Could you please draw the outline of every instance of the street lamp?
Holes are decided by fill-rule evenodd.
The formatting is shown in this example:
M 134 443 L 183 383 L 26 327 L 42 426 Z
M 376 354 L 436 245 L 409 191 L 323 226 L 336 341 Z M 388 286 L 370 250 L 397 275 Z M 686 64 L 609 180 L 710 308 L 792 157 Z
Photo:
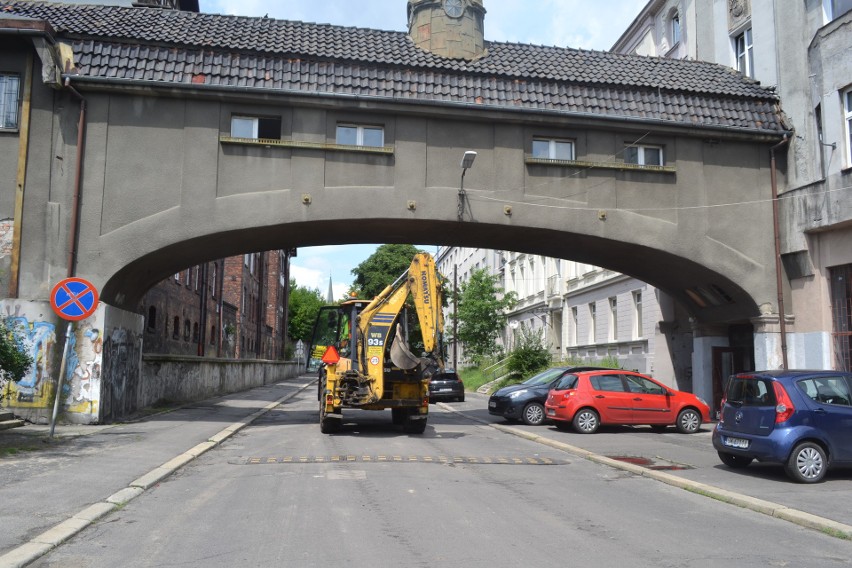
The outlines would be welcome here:
M 464 189 L 464 177 L 467 169 L 471 168 L 478 152 L 472 151 L 466 151 L 461 162 L 462 173 L 461 176 L 460 189 L 458 195 L 458 220 L 462 222 L 464 212 L 466 196 Z

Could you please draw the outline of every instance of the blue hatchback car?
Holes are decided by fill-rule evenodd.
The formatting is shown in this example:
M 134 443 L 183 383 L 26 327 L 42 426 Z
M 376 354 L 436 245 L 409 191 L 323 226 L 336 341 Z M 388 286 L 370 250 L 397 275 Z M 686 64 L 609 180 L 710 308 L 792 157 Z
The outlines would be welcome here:
M 736 374 L 730 377 L 726 388 L 719 421 L 712 435 L 713 443 L 722 462 L 731 468 L 745 468 L 754 460 L 783 464 L 789 477 L 800 483 L 814 483 L 822 480 L 830 466 L 852 463 L 852 373 L 833 371 L 780 370 Z

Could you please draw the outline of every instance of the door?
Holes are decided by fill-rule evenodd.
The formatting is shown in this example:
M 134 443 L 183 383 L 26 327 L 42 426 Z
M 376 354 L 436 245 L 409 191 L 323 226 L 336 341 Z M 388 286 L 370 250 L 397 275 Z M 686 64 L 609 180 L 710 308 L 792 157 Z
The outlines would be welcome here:
M 672 414 L 671 403 L 671 397 L 667 395 L 668 391 L 665 387 L 641 375 L 623 374 L 632 395 L 633 413 L 633 421 L 637 424 L 671 424 L 675 422 L 675 418 Z
M 746 353 L 744 349 L 737 347 L 713 347 L 712 351 L 713 365 L 713 399 L 711 402 L 711 414 L 718 418 L 725 387 L 729 377 L 734 374 L 752 370 Z
M 633 395 L 627 389 L 619 373 L 597 375 L 589 377 L 590 384 L 592 388 L 592 403 L 600 415 L 602 423 L 623 424 L 631 424 L 633 420 L 632 401 Z

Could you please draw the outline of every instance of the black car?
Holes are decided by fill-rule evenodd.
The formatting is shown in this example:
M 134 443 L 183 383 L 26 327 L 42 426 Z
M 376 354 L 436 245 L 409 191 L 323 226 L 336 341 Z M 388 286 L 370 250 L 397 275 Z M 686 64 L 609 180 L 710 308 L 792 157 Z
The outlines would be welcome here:
M 589 370 L 598 370 L 600 367 L 554 367 L 541 372 L 520 383 L 501 388 L 490 396 L 488 408 L 490 414 L 500 416 L 512 421 L 520 420 L 529 425 L 541 425 L 546 419 L 544 404 L 550 391 L 565 374 Z
M 451 369 L 445 369 L 442 373 L 437 373 L 431 378 L 429 386 L 429 393 L 430 401 L 439 401 L 443 400 L 464 402 L 465 398 L 465 392 L 463 383 L 457 373 Z

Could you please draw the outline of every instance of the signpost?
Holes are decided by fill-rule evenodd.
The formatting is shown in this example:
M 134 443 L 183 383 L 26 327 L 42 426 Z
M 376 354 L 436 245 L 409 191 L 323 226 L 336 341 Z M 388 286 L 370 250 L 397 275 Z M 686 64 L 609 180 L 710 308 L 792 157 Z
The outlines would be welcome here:
M 81 278 L 69 277 L 56 284 L 51 293 L 51 307 L 58 316 L 68 322 L 56 391 L 53 411 L 51 419 L 49 437 L 53 437 L 63 383 L 66 362 L 73 322 L 84 319 L 92 315 L 97 309 L 99 298 L 96 288 L 89 282 Z

